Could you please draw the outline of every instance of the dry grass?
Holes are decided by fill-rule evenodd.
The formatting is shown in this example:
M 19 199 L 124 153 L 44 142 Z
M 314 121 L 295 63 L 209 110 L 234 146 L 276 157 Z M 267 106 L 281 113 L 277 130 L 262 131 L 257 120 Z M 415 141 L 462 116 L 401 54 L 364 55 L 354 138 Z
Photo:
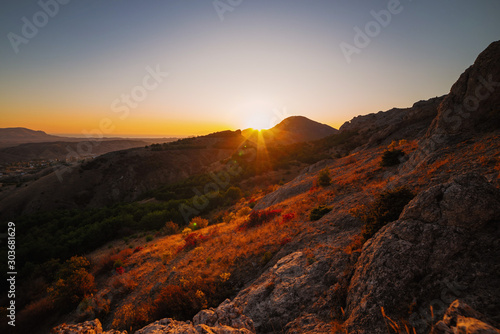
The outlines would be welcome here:
M 381 153 L 388 147 L 380 147 L 356 153 L 334 161 L 328 168 L 331 178 L 331 185 L 324 188 L 313 188 L 280 203 L 269 209 L 282 209 L 281 215 L 260 226 L 237 232 L 237 227 L 248 219 L 250 202 L 258 202 L 266 193 L 278 189 L 276 185 L 254 193 L 249 199 L 243 200 L 226 212 L 219 212 L 225 223 L 197 230 L 208 238 L 193 249 L 177 252 L 183 245 L 185 236 L 181 234 L 159 237 L 137 252 L 124 257 L 125 276 L 115 274 L 101 279 L 99 286 L 100 290 L 123 291 L 123 296 L 110 312 L 114 328 L 126 329 L 152 319 L 155 310 L 144 305 L 154 305 L 154 301 L 161 293 L 161 287 L 177 286 L 194 302 L 198 303 L 199 307 L 210 306 L 216 299 L 212 294 L 221 292 L 223 287 L 235 286 L 245 270 L 253 270 L 247 275 L 256 275 L 266 264 L 268 260 L 289 242 L 293 243 L 299 234 L 306 235 L 324 233 L 323 222 L 311 223 L 308 217 L 312 208 L 321 205 L 333 206 L 333 215 L 348 214 L 350 210 L 364 202 L 368 203 L 377 194 L 400 181 L 401 177 L 405 177 L 404 182 L 417 190 L 431 184 L 433 178 L 449 178 L 448 171 L 464 170 L 493 171 L 500 173 L 500 160 L 498 154 L 500 136 L 489 136 L 480 144 L 462 143 L 429 165 L 424 164 L 402 176 L 396 169 L 384 170 L 379 165 Z M 103 269 L 122 255 L 113 251 L 101 249 L 95 259 Z M 398 324 L 383 313 L 390 333 L 413 333 L 412 329 L 402 323 Z M 359 252 L 365 241 L 358 235 L 342 250 L 348 254 Z M 400 149 L 409 154 L 417 149 L 417 143 L 401 141 L 390 145 L 394 149 Z M 314 264 L 317 244 L 299 245 L 310 261 Z M 316 173 L 304 175 L 302 183 L 316 180 Z M 337 322 L 333 330 L 339 333 L 347 333 L 341 324 Z M 248 268 L 249 260 L 258 263 L 260 268 Z M 284 223 L 282 217 L 289 214 L 294 217 Z M 130 305 L 135 305 L 137 310 L 132 310 Z M 135 319 L 133 324 L 128 319 Z
M 397 334 L 401 333 L 412 334 L 417 334 L 416 329 L 413 327 L 409 327 L 406 323 L 400 322 L 402 323 L 399 323 L 391 319 L 385 312 L 384 308 L 382 306 L 381 308 L 381 312 L 389 334 L 391 333 L 395 333 Z

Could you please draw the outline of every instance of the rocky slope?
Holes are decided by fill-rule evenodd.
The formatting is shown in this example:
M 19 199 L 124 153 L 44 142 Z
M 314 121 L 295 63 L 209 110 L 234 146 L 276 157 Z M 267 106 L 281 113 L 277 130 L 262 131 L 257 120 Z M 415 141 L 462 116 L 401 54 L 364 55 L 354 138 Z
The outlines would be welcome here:
M 475 93 L 480 86 L 469 79 L 474 72 L 485 75 L 499 73 L 498 54 L 500 44 L 495 41 L 461 77 L 447 97 L 418 103 L 411 108 L 357 118 L 341 128 L 341 132 L 354 131 L 367 140 L 366 145 L 350 155 L 337 160 L 326 160 L 310 167 L 294 180 L 259 199 L 255 209 L 273 209 L 294 210 L 300 230 L 272 256 L 265 268 L 255 278 L 250 274 L 252 267 L 248 263 L 248 281 L 236 295 L 216 308 L 200 311 L 192 321 L 178 322 L 167 318 L 146 326 L 136 333 L 389 333 L 499 333 L 500 315 L 500 188 L 500 133 L 495 121 L 499 92 L 495 90 L 481 102 L 476 114 L 456 132 L 443 123 L 447 119 L 461 117 L 461 110 L 456 108 L 447 113 L 449 105 L 460 105 L 467 101 L 467 91 Z M 397 219 L 387 224 L 363 243 L 360 238 L 363 222 L 352 212 L 363 204 L 373 201 L 374 195 L 401 186 L 408 186 L 417 195 L 405 207 Z M 380 157 L 391 141 L 401 139 L 409 141 L 396 146 L 408 152 L 411 157 L 396 167 L 380 168 Z M 331 172 L 332 184 L 324 188 L 315 187 L 319 171 L 326 168 Z M 319 204 L 331 207 L 331 211 L 316 221 L 310 221 L 308 213 Z M 439 146 L 429 146 L 429 140 L 444 133 L 446 138 Z M 162 265 L 161 270 L 180 271 L 179 262 L 171 269 Z M 226 225 L 227 230 L 234 234 L 236 226 Z M 492 122 L 485 127 L 484 118 L 492 117 Z M 225 244 L 223 252 L 230 252 L 230 245 Z M 363 133 L 368 123 L 374 126 Z M 173 243 L 175 239 L 167 239 L 164 243 Z M 421 139 L 419 145 L 411 139 Z
M 459 296 L 474 307 L 480 309 L 495 321 L 499 321 L 500 297 L 500 265 L 497 260 L 500 254 L 500 190 L 487 183 L 485 179 L 477 175 L 470 174 L 457 177 L 451 182 L 433 187 L 420 194 L 408 204 L 398 220 L 386 226 L 364 245 L 349 287 L 347 302 L 347 327 L 349 331 L 363 333 L 385 333 L 385 323 L 379 308 L 384 307 L 389 317 L 395 319 L 404 318 L 412 308 L 417 310 L 409 320 L 411 325 L 421 333 L 425 331 L 431 319 L 426 319 L 428 305 L 432 306 L 436 315 L 441 315 L 451 301 Z

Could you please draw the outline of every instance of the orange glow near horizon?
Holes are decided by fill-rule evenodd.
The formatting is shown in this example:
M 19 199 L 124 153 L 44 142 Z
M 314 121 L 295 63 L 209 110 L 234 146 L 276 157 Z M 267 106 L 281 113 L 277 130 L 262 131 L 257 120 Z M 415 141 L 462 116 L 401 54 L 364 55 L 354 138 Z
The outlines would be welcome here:
M 222 22 L 211 4 L 203 1 L 118 2 L 114 1 L 83 2 L 65 7 L 63 17 L 52 20 L 32 41 L 15 46 L 5 37 L 1 43 L 2 74 L 0 82 L 0 127 L 24 127 L 52 134 L 78 134 L 101 131 L 101 120 L 109 118 L 107 136 L 197 136 L 225 130 L 269 129 L 290 115 L 301 116 L 337 128 L 354 117 L 389 109 L 410 107 L 415 102 L 446 94 L 460 75 L 489 44 L 498 39 L 500 3 L 494 1 L 462 3 L 453 16 L 443 16 L 451 1 L 435 4 L 439 8 L 432 11 L 425 4 L 412 4 L 412 9 L 404 12 L 359 52 L 347 57 L 339 46 L 343 43 L 356 43 L 356 25 L 364 27 L 371 12 L 384 9 L 370 2 L 342 2 L 324 0 L 311 5 L 307 1 L 277 2 L 256 1 L 226 13 L 227 21 Z M 37 4 L 11 1 L 1 13 L 3 31 L 22 34 L 22 22 L 19 18 L 41 10 Z M 427 19 L 422 27 L 422 17 Z

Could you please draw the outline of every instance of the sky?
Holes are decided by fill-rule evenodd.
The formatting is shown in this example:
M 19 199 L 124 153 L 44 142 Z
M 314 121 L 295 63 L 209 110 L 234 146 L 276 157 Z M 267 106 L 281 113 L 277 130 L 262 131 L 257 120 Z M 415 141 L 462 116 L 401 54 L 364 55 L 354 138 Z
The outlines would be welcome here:
M 0 14 L 0 127 L 25 127 L 53 134 L 89 134 L 110 136 L 184 136 L 205 134 L 226 129 L 269 128 L 288 116 L 301 115 L 337 128 L 353 117 L 398 107 L 409 107 L 415 102 L 446 94 L 460 75 L 490 43 L 500 38 L 500 1 L 496 0 L 391 0 L 387 1 L 327 0 L 128 0 L 114 1 L 92 0 L 3 0 Z

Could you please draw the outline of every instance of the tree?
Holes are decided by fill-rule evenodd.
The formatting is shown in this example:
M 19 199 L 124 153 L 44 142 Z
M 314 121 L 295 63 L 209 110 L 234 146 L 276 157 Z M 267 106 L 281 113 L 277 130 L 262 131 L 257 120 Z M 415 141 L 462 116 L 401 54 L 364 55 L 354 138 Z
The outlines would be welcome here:
M 320 186 L 325 187 L 329 186 L 331 183 L 331 179 L 329 171 L 326 167 L 325 169 L 321 170 L 318 176 L 318 183 Z

